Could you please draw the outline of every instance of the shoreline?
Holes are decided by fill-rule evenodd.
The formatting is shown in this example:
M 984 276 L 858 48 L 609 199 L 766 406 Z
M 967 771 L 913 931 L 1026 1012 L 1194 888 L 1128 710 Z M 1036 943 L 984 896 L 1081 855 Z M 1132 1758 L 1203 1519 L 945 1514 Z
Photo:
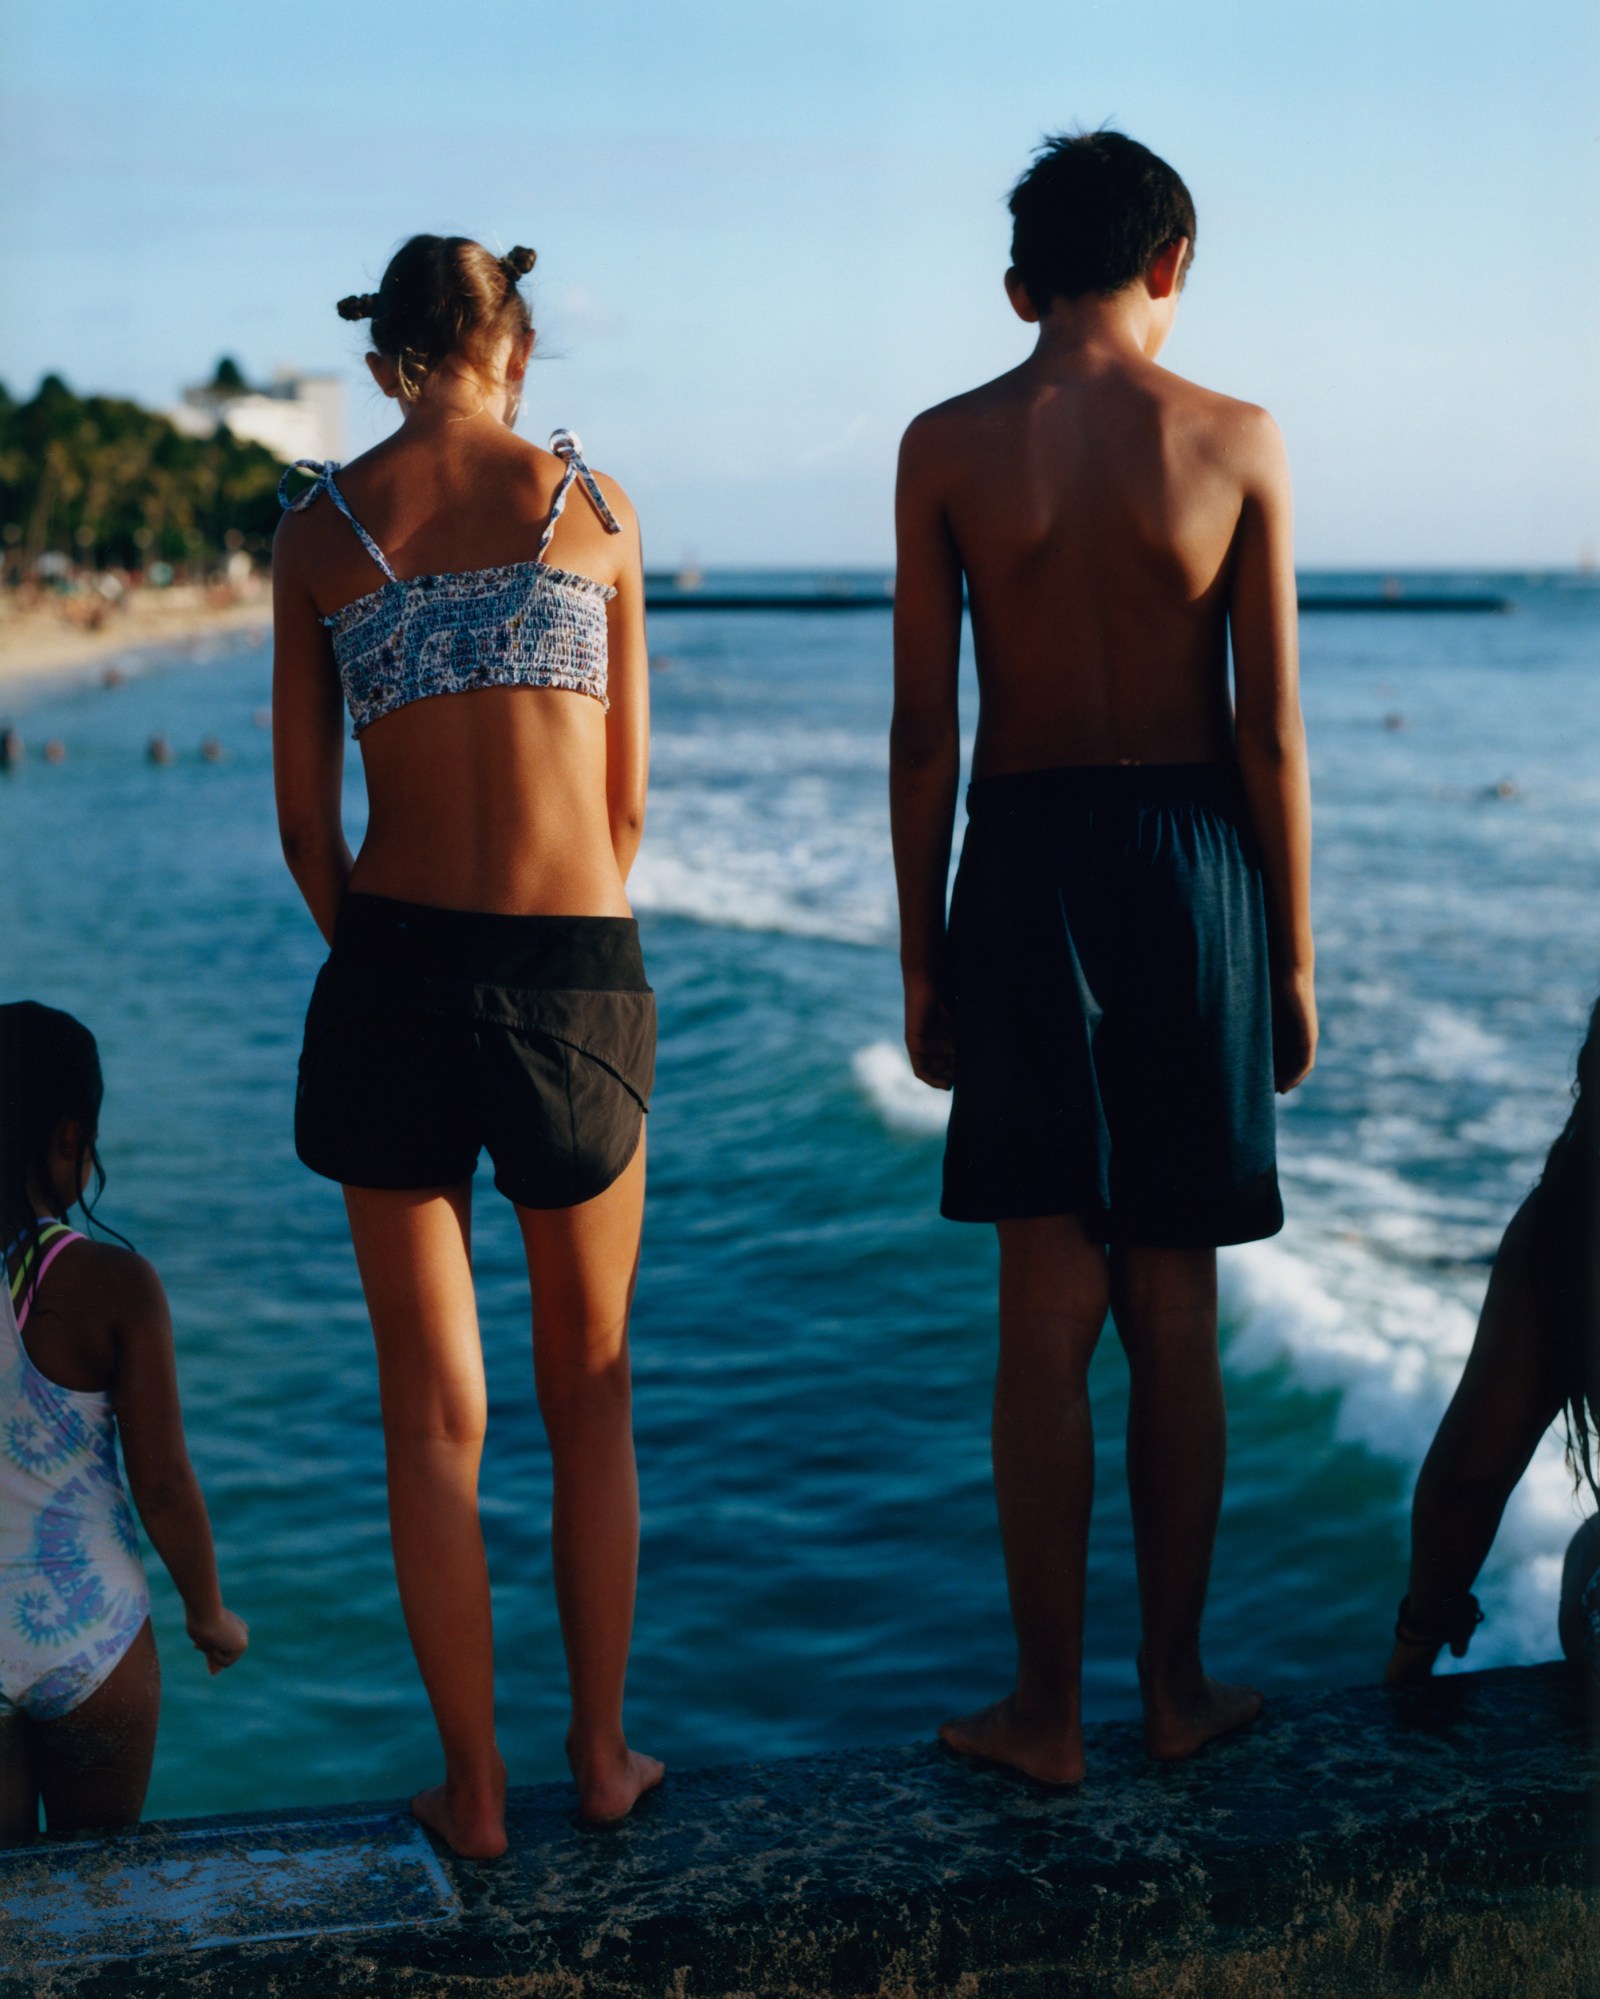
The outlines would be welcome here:
M 75 621 L 53 603 L 20 608 L 0 603 L 0 713 L 17 713 L 46 694 L 102 681 L 110 668 L 137 673 L 152 652 L 183 649 L 218 636 L 267 633 L 271 624 L 270 598 L 264 593 L 219 601 L 196 588 L 178 587 L 169 591 L 142 593 L 131 604 L 108 609 L 103 622 L 92 628 Z

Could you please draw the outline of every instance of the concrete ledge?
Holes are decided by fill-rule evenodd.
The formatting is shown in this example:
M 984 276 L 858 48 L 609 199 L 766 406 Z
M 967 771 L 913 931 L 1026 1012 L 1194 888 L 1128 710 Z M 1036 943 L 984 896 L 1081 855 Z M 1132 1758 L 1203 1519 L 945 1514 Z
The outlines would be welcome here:
M 1257 1730 L 1178 1768 L 1151 1768 L 1125 1723 L 1090 1730 L 1091 1780 L 1070 1798 L 960 1765 L 925 1745 L 674 1774 L 626 1827 L 598 1834 L 577 1827 L 564 1786 L 515 1793 L 510 1855 L 485 1867 L 440 1856 L 398 1806 L 165 1823 L 99 1842 L 0 1854 L 0 1990 L 7 1998 L 224 1995 L 582 1995 L 584 1999 L 806 1995 L 1047 1999 L 1254 1999 L 1293 1993 L 1563 1999 L 1595 1991 L 1596 1905 L 1587 1856 L 1596 1767 L 1577 1680 L 1556 1665 L 1463 1676 L 1403 1695 L 1373 1687 L 1276 1701 Z

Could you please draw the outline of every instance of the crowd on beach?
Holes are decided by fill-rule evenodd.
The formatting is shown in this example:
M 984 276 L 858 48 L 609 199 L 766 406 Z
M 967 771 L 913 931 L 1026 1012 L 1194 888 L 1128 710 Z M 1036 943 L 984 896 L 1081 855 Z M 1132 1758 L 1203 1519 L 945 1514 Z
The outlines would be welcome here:
M 1174 169 L 1126 136 L 1105 131 L 1048 141 L 1012 193 L 1011 307 L 1038 335 L 1022 366 L 913 420 L 899 466 L 890 795 L 909 1062 L 923 1082 L 951 1093 L 941 1212 L 995 1229 L 1000 1253 L 992 1462 L 1018 1664 L 999 1700 L 938 1730 L 952 1755 L 1069 1791 L 1086 1778 L 1079 1688 L 1093 1460 L 1087 1366 L 1109 1317 L 1127 1353 L 1144 1750 L 1155 1763 L 1186 1759 L 1255 1722 L 1265 1696 L 1205 1672 L 1201 1635 L 1227 1448 L 1217 1329 L 1216 1250 L 1281 1228 L 1273 1100 L 1305 1082 L 1318 1053 L 1308 769 L 1299 700 L 1288 469 L 1272 418 L 1157 367 L 1195 253 L 1195 207 Z M 537 1391 L 554 1472 L 553 1565 L 572 1707 L 566 1748 L 583 1819 L 615 1823 L 665 1774 L 623 1728 L 640 1525 L 627 1336 L 639 1258 L 658 1021 L 626 886 L 644 829 L 649 679 L 638 524 L 627 496 L 563 429 L 540 451 L 514 432 L 535 336 L 522 289 L 534 252 L 418 235 L 340 315 L 369 326 L 371 375 L 402 416 L 396 433 L 348 467 L 307 462 L 284 476 L 273 563 L 275 788 L 284 859 L 329 952 L 309 999 L 295 1103 L 296 1152 L 341 1190 L 374 1338 L 398 1593 L 445 1762 L 412 1810 L 453 1853 L 492 1860 L 508 1843 L 478 1478 L 487 1412 L 471 1258 L 472 1176 L 485 1148 L 525 1245 Z M 72 1834 L 138 1820 L 154 1756 L 161 1688 L 136 1517 L 179 1589 L 189 1638 L 215 1675 L 246 1656 L 250 1631 L 224 1595 L 203 1496 L 186 1453 L 168 1301 L 153 1268 L 96 1217 L 103 1076 L 88 1025 L 18 997 L 0 1019 L 0 1841 Z M 1574 1479 L 1600 1501 L 1600 1004 L 1540 1180 L 1504 1229 L 1467 1368 L 1422 1469 L 1386 1678 L 1413 1684 L 1468 1648 L 1481 1612 L 1471 1591 L 1511 1493 L 1548 1428 L 1564 1418 Z M 1559 1638 L 1578 1670 L 1600 1685 L 1600 1519 L 1589 1519 L 1568 1553 Z M 964 598 L 976 633 L 980 713 L 959 869 L 947 898 L 961 753 L 957 690 Z M 353 855 L 340 816 L 346 710 L 365 765 L 369 824 Z M 127 616 L 90 590 L 86 621 Z

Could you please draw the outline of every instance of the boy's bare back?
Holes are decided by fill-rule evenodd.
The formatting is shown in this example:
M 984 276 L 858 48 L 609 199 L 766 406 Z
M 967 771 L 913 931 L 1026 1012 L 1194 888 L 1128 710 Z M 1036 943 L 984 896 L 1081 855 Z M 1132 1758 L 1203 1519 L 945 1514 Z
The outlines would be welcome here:
M 937 523 L 945 527 L 945 567 L 967 577 L 981 694 L 975 777 L 1072 763 L 1217 762 L 1233 755 L 1233 723 L 1227 671 L 1227 625 L 1231 596 L 1276 510 L 1287 520 L 1287 477 L 1277 428 L 1264 410 L 1201 388 L 1090 329 L 1088 339 L 1041 351 L 1000 378 L 924 413 L 909 428 L 901 456 L 902 527 L 922 516 L 924 561 L 939 563 Z

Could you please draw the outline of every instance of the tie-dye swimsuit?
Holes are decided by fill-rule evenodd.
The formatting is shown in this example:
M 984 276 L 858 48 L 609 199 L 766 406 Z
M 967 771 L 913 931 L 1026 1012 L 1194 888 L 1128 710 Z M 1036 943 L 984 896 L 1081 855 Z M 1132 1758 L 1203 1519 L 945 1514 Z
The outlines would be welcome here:
M 48 1379 L 30 1360 L 21 1337 L 38 1291 L 28 1274 L 37 1258 L 39 1279 L 66 1246 L 83 1238 L 60 1223 L 50 1223 L 14 1275 L 0 1285 L 0 1721 L 22 1713 L 37 1721 L 54 1720 L 72 1711 L 100 1686 L 124 1656 L 148 1616 L 148 1593 L 132 1511 L 119 1473 L 110 1393 L 68 1389 Z

